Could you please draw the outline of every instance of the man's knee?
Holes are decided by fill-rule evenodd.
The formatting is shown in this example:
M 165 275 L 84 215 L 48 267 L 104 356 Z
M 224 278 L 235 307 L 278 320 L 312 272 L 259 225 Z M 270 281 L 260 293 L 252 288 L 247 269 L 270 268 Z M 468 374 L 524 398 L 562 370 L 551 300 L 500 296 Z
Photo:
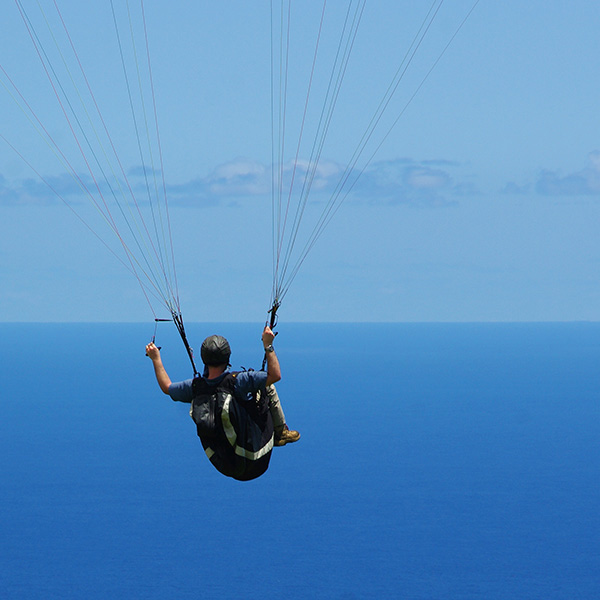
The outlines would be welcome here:
M 268 405 L 279 404 L 279 399 L 275 386 L 272 384 L 266 387 L 266 392 L 269 403 L 270 404 Z

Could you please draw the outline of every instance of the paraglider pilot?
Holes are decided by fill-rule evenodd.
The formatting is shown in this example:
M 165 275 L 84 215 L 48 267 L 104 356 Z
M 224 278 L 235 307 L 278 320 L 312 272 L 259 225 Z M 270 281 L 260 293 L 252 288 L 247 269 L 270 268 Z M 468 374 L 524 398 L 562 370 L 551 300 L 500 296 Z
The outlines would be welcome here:
M 228 342 L 223 336 L 213 335 L 205 339 L 201 348 L 201 357 L 204 364 L 203 376 L 173 383 L 163 365 L 159 349 L 153 342 L 146 346 L 146 353 L 152 361 L 157 381 L 161 390 L 175 401 L 190 403 L 192 407 L 190 413 L 197 425 L 198 433 L 207 455 L 215 467 L 222 472 L 237 479 L 252 479 L 266 470 L 272 446 L 281 446 L 298 441 L 301 434 L 288 428 L 278 395 L 274 385 L 281 379 L 280 363 L 272 344 L 275 336 L 270 327 L 266 326 L 261 337 L 266 358 L 266 370 L 229 372 L 231 350 Z

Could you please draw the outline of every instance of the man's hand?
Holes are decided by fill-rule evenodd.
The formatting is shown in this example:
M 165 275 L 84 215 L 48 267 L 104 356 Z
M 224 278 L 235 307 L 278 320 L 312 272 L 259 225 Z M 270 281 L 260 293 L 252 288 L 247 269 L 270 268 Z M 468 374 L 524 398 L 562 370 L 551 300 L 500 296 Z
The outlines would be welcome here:
M 264 330 L 262 334 L 262 339 L 263 345 L 265 348 L 273 343 L 273 341 L 275 337 L 275 335 L 269 326 L 265 326 Z
M 146 346 L 146 356 L 147 356 L 154 362 L 161 359 L 160 355 L 160 351 L 158 347 L 152 342 Z

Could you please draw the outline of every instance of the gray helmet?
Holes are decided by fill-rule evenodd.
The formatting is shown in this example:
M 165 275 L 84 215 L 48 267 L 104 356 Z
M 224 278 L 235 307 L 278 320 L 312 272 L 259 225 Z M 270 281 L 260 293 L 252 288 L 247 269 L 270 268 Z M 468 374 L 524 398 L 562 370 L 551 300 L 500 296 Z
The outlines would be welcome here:
M 208 366 L 213 366 L 228 365 L 231 352 L 230 346 L 227 340 L 223 337 L 219 335 L 213 335 L 206 338 L 202 344 L 201 349 L 201 358 L 204 364 Z

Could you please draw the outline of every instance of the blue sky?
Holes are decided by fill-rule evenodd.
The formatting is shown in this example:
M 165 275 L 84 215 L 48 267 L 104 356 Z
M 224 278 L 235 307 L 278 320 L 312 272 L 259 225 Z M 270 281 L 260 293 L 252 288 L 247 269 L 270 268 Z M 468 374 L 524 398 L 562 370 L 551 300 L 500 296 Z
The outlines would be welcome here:
M 282 305 L 281 319 L 292 321 L 525 321 L 600 320 L 600 148 L 598 3 L 585 0 L 561 3 L 481 0 L 305 260 Z M 189 321 L 261 321 L 269 305 L 272 282 L 270 48 L 269 2 L 195 3 L 173 0 L 168 4 L 147 1 L 145 5 L 179 291 L 184 317 Z M 0 321 L 145 321 L 154 318 L 137 281 L 29 168 L 16 153 L 0 139 Z M 308 205 L 307 220 L 323 205 L 431 3 L 382 0 L 367 4 Z M 61 1 L 59 5 L 133 187 L 141 184 L 139 160 L 108 2 Z M 11 2 L 0 26 L 0 62 L 80 173 L 85 172 L 17 9 Z M 104 232 L 102 221 L 5 91 L 0 87 L 1 132 L 98 232 Z M 289 178 L 305 96 L 314 39 L 323 2 L 297 2 L 292 21 L 288 113 L 290 122 L 286 159 Z M 394 121 L 474 2 L 446 0 L 385 116 L 383 132 Z M 331 56 L 334 27 L 347 3 L 329 1 L 321 56 Z M 317 100 L 307 109 L 306 134 L 318 123 Z M 22 0 L 29 15 L 37 14 L 36 2 Z M 125 24 L 124 2 L 118 2 L 118 19 Z M 315 73 L 315 97 L 325 78 Z M 300 171 L 308 155 L 304 146 L 299 153 Z M 139 16 L 139 4 L 131 1 L 133 21 Z M 41 3 L 52 15 L 52 2 Z

